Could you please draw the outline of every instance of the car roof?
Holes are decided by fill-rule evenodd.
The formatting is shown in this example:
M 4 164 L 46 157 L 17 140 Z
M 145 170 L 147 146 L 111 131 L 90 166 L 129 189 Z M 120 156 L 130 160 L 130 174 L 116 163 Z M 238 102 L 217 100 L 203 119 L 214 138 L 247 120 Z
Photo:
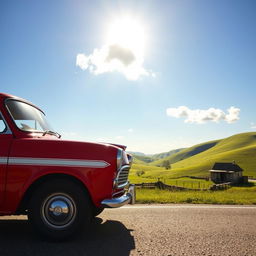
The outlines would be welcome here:
M 0 93 L 0 101 L 4 101 L 6 99 L 12 99 L 26 103 L 36 108 L 41 111 L 41 112 L 45 114 L 39 107 L 28 101 L 22 98 L 9 94 L 4 93 Z

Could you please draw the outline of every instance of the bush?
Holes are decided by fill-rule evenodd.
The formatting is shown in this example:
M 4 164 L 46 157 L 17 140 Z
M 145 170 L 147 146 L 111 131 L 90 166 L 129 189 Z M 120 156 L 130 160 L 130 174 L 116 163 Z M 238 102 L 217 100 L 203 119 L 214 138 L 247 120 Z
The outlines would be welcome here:
M 162 167 L 163 167 L 168 170 L 169 169 L 171 169 L 171 166 L 169 160 L 164 160 L 162 163 Z
M 136 175 L 140 177 L 142 175 L 146 173 L 143 171 L 138 171 L 137 170 Z

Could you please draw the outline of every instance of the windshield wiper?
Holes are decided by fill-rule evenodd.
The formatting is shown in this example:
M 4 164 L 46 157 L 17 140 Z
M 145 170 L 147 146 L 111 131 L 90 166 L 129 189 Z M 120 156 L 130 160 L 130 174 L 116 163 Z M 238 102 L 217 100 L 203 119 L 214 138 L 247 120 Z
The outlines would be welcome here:
M 47 134 L 51 135 L 55 135 L 56 137 L 61 138 L 61 135 L 58 133 L 54 131 L 48 130 L 47 130 L 43 132 L 42 136 L 45 136 Z

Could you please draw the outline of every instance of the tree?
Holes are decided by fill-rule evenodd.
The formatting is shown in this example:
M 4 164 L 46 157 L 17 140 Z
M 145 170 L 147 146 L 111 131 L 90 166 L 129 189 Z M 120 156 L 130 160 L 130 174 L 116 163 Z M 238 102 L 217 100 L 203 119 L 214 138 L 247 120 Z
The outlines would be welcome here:
M 137 171 L 136 174 L 137 176 L 141 176 L 142 175 L 146 173 L 143 171 Z
M 171 169 L 171 166 L 169 160 L 164 160 L 162 163 L 162 167 L 163 167 L 168 170 L 169 169 Z

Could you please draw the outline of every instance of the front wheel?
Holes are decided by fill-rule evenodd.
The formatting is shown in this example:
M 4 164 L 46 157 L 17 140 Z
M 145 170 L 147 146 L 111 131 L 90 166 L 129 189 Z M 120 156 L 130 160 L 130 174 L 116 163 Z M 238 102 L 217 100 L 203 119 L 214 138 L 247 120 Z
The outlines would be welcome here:
M 29 208 L 28 217 L 31 223 L 40 234 L 52 240 L 61 240 L 65 239 L 87 227 L 88 228 L 92 212 L 91 204 L 87 194 L 82 187 L 75 183 L 64 179 L 57 179 L 59 180 L 50 181 L 40 186 L 32 197 Z

